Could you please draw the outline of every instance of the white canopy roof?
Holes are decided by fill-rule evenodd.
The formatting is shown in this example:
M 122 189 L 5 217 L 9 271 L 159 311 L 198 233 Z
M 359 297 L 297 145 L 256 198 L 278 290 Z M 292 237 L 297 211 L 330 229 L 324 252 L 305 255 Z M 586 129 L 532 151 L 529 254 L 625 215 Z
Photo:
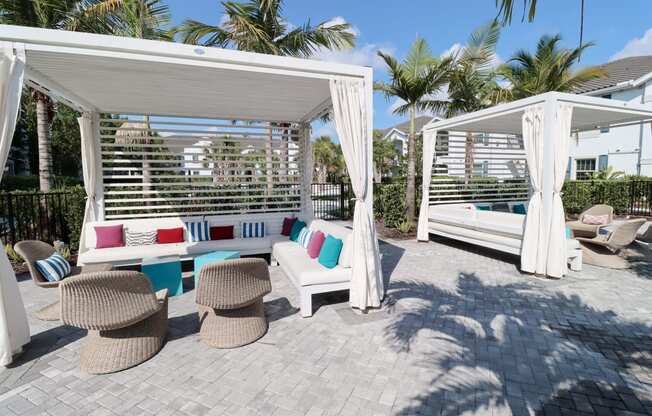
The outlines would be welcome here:
M 45 91 L 79 110 L 126 114 L 142 114 L 270 121 L 310 121 L 331 107 L 329 79 L 335 76 L 342 76 L 372 79 L 372 69 L 365 67 L 173 43 L 65 31 L 1 25 L 0 40 L 24 44 L 26 59 L 26 82 Z
M 478 132 L 512 134 L 521 134 L 523 112 L 530 106 L 544 103 L 549 100 L 553 100 L 572 104 L 574 108 L 571 129 L 573 131 L 593 130 L 600 127 L 613 126 L 652 120 L 652 109 L 643 105 L 615 100 L 566 93 L 550 92 L 462 115 L 448 119 L 432 122 L 425 126 L 423 130 L 450 130 L 468 132 Z

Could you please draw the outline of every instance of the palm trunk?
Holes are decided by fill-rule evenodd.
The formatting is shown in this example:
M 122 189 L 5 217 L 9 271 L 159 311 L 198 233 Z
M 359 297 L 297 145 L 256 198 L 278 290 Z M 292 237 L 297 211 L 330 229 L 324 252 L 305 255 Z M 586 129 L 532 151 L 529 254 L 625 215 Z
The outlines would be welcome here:
M 465 147 L 465 185 L 468 185 L 473 175 L 474 155 L 474 141 L 472 133 L 467 132 L 466 136 Z
M 268 127 L 269 136 L 268 141 L 266 147 L 266 172 L 267 190 L 268 196 L 272 194 L 273 190 L 273 180 L 272 182 L 273 174 L 273 124 L 269 122 L 269 129 Z
M 50 104 L 48 97 L 40 93 L 36 93 L 35 97 L 36 101 L 37 130 L 38 142 L 38 154 L 39 184 L 41 192 L 46 192 L 50 191 L 53 185 L 52 166 L 52 152 L 50 132 L 49 108 Z
M 149 156 L 150 148 L 145 146 L 141 149 L 143 149 L 142 172 L 143 191 L 148 191 L 151 189 L 149 185 L 145 185 L 146 183 L 150 183 L 151 180 Z M 150 133 L 150 119 L 148 115 L 144 117 L 146 131 L 144 133 L 144 137 L 149 137 Z M 145 139 L 143 144 L 148 145 L 152 143 L 149 139 Z M 147 197 L 149 197 L 150 193 L 142 192 Z M 149 203 L 145 201 L 144 205 L 149 205 Z
M 411 109 L 410 112 L 409 135 L 408 140 L 408 154 L 407 173 L 406 196 L 406 220 L 413 223 L 415 219 L 415 197 L 416 153 L 415 111 L 415 109 Z

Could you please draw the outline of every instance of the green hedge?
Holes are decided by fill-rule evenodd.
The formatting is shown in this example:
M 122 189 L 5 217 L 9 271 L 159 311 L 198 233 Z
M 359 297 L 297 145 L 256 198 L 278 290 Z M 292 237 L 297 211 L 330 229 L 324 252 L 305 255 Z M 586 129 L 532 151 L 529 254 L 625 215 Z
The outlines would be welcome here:
M 645 195 L 650 191 L 650 186 L 646 186 L 652 179 L 648 178 L 642 181 L 636 177 L 637 183 L 627 177 L 626 179 L 612 180 L 576 181 L 566 181 L 562 191 L 562 198 L 566 212 L 569 214 L 577 214 L 591 206 L 597 204 L 606 204 L 612 206 L 617 214 L 630 214 L 629 210 L 632 199 L 639 201 L 648 201 L 652 200 L 652 195 Z
M 0 190 L 5 191 L 15 191 L 19 190 L 26 191 L 39 191 L 39 179 L 38 175 L 22 175 L 18 176 L 14 175 L 4 175 L 0 184 Z M 81 184 L 80 179 L 75 177 L 61 176 L 56 176 L 54 179 L 54 188 L 61 190 L 61 189 Z

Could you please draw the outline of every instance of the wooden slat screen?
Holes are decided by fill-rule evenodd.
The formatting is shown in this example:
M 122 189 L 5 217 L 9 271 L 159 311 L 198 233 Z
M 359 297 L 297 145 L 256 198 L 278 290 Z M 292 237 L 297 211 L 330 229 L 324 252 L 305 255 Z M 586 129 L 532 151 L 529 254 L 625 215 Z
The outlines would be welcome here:
M 436 140 L 433 173 L 430 188 L 430 205 L 470 202 L 489 202 L 527 200 L 529 183 L 523 141 L 520 136 L 491 135 L 484 134 L 446 133 L 439 132 Z
M 302 142 L 298 125 L 284 122 L 262 123 L 221 120 L 202 120 L 155 117 L 129 117 L 129 121 L 122 118 L 103 118 L 100 122 L 100 132 L 105 204 L 105 218 L 110 219 L 202 215 L 225 215 L 267 212 L 298 212 L 301 208 L 301 178 L 303 162 Z

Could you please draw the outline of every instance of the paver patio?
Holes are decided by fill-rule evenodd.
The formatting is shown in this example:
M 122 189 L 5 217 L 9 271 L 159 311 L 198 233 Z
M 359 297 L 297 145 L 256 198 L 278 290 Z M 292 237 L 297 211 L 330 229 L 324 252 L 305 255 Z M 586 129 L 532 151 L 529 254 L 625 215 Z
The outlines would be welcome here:
M 256 344 L 233 350 L 214 350 L 199 342 L 194 290 L 170 300 L 169 339 L 162 351 L 151 360 L 135 368 L 111 375 L 93 376 L 79 372 L 77 355 L 83 331 L 33 319 L 33 312 L 53 299 L 55 292 L 36 288 L 26 276 L 21 276 L 20 288 L 30 316 L 33 343 L 14 367 L 0 371 L 0 415 L 86 415 L 275 415 L 504 414 L 582 414 L 615 415 L 652 414 L 652 274 L 649 266 L 617 272 L 586 266 L 584 271 L 557 281 L 539 279 L 519 274 L 514 258 L 438 240 L 427 243 L 389 241 L 381 245 L 382 260 L 388 284 L 389 308 L 363 316 L 352 313 L 341 294 L 315 298 L 322 305 L 312 318 L 302 319 L 297 312 L 296 293 L 279 268 L 272 268 L 273 293 L 265 299 L 270 322 L 269 333 Z

